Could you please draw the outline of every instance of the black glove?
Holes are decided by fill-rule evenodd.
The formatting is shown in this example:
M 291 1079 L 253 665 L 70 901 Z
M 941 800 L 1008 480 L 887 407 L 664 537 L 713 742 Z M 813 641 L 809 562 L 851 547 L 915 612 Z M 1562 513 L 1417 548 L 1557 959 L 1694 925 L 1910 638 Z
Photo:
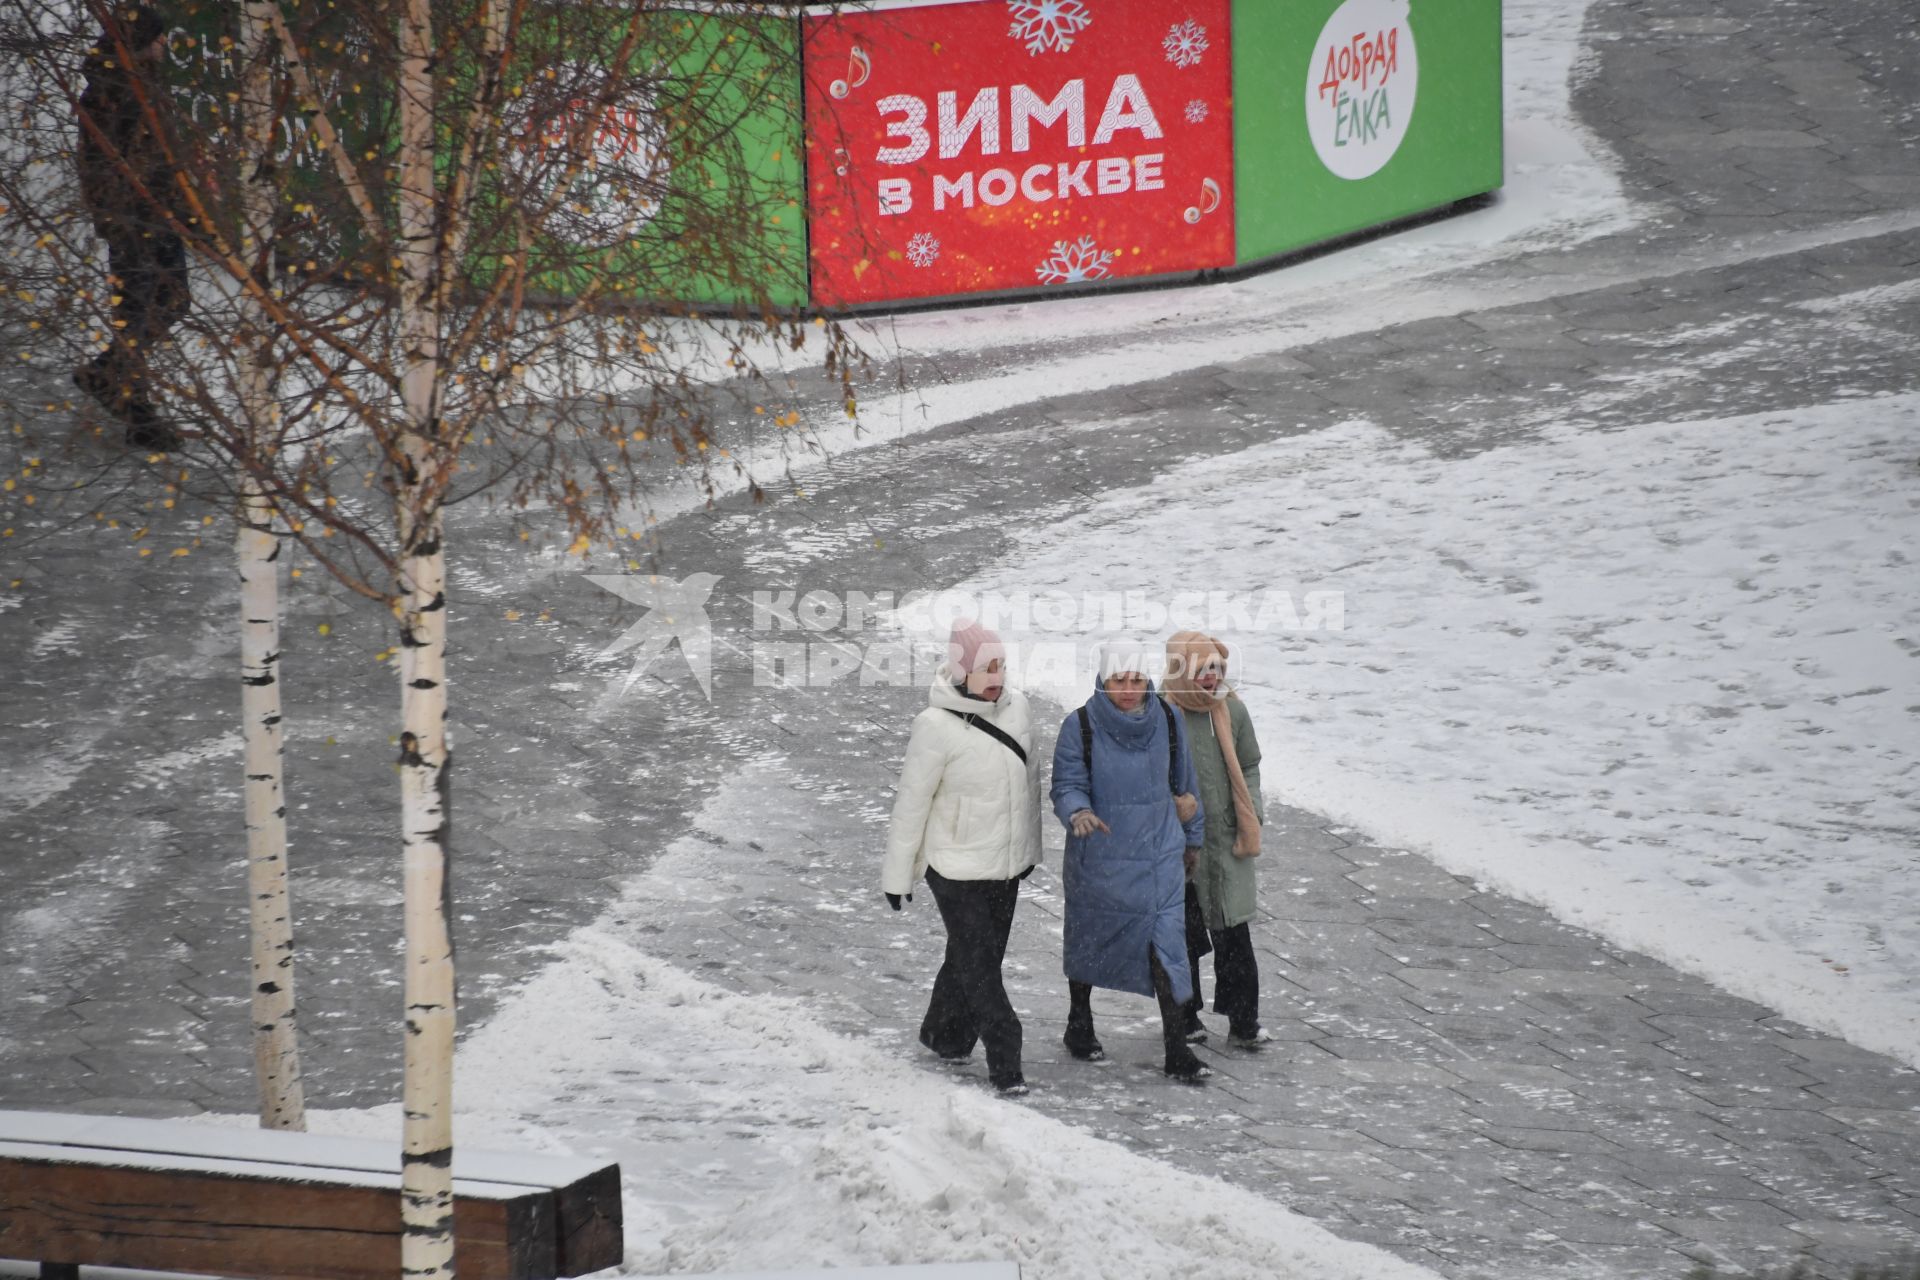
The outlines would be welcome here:
M 1017 881 L 1023 881 L 1030 877 L 1038 864 L 1031 864 L 1014 878 Z
M 884 897 L 892 910 L 897 912 L 902 910 L 902 896 L 894 893 L 885 893 Z M 905 901 L 911 902 L 913 894 L 910 892 L 905 895 Z

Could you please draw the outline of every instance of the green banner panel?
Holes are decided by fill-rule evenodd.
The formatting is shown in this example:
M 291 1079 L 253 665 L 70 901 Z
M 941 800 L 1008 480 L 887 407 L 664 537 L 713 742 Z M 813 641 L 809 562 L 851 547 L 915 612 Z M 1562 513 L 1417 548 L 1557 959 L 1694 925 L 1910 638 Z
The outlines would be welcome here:
M 1501 0 L 1234 0 L 1233 21 L 1237 259 L 1250 263 L 1497 189 L 1503 177 Z
M 798 23 L 790 17 L 719 11 L 657 10 L 638 15 L 642 35 L 632 49 L 620 92 L 610 95 L 601 83 L 627 33 L 623 22 L 580 22 L 578 10 L 545 10 L 555 51 L 546 69 L 527 68 L 526 107 L 508 120 L 510 158 L 527 167 L 536 202 L 543 186 L 563 180 L 552 159 L 585 120 L 591 166 L 576 175 L 529 257 L 530 283 L 540 293 L 570 298 L 589 288 L 603 296 L 710 304 L 804 305 L 807 299 Z M 506 228 L 478 253 L 512 252 Z M 522 47 L 540 47 L 538 35 Z

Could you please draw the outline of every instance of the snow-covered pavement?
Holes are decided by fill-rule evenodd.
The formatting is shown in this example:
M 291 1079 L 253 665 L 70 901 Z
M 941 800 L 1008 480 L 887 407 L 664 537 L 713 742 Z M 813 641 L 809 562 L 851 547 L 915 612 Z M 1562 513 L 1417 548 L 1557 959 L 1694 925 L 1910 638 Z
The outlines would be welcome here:
M 1262 728 L 1273 792 L 1552 909 L 1562 918 L 1711 978 L 1730 991 L 1920 1067 L 1920 878 L 1920 752 L 1913 673 L 1920 627 L 1913 549 L 1920 544 L 1920 394 L 1789 411 L 1646 425 L 1600 434 L 1560 425 L 1529 441 L 1452 460 L 1363 422 L 1171 469 L 1052 530 L 962 593 L 1082 593 L 1119 580 L 1162 605 L 1200 581 L 1212 592 L 1340 591 L 1345 628 L 1235 633 L 1241 689 Z
M 1493 208 L 1236 285 L 914 316 L 881 328 L 918 388 L 873 396 L 867 424 L 817 432 L 832 452 L 767 503 L 663 504 L 661 572 L 723 574 L 713 702 L 673 666 L 623 694 L 624 665 L 597 657 L 633 617 L 558 557 L 528 558 L 500 519 L 463 509 L 455 528 L 462 994 L 461 1139 L 616 1154 L 627 1168 L 630 1272 L 1012 1256 L 1031 1280 L 1117 1275 L 1632 1280 L 1808 1261 L 1823 1276 L 1920 1244 L 1914 684 L 1920 189 L 1910 127 L 1920 68 L 1903 0 L 1733 8 L 1706 0 L 1511 0 L 1512 187 Z M 755 686 L 753 589 L 1083 588 L 1097 583 L 1166 596 L 1183 587 L 1344 591 L 1344 630 L 1236 636 L 1278 811 L 1257 932 L 1276 1047 L 1187 1092 L 1157 1078 L 1145 1004 L 1102 1003 L 1112 1065 L 1080 1070 L 1060 1054 L 1056 881 L 1029 882 L 1010 963 L 1036 1094 L 1010 1105 L 919 1057 L 911 1036 L 939 933 L 927 905 L 886 915 L 871 873 L 914 689 Z M 238 880 L 224 567 L 211 555 L 160 565 L 44 509 L 21 523 L 0 630 L 18 665 L 0 741 L 10 761 L 0 815 L 0 1104 L 244 1115 L 250 1104 Z M 301 996 L 315 1128 L 392 1134 L 397 1054 L 386 624 L 308 578 L 290 596 L 288 691 Z

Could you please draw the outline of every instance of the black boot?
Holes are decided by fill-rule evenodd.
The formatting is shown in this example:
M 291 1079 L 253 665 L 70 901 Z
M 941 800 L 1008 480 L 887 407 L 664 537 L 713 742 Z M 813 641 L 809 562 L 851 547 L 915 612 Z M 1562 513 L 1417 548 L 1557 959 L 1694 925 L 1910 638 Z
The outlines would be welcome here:
M 1175 999 L 1170 978 L 1157 955 L 1150 952 L 1149 963 L 1152 981 L 1162 1020 L 1163 1041 L 1165 1049 L 1164 1071 L 1167 1076 L 1184 1083 L 1198 1084 L 1213 1073 L 1196 1055 L 1188 1045 L 1185 1028 L 1190 1015 L 1185 1003 Z
M 1182 1083 L 1199 1084 L 1212 1075 L 1212 1070 L 1189 1050 L 1183 1048 L 1177 1052 L 1170 1050 L 1167 1055 L 1163 1069 L 1166 1076 Z
M 1103 1048 L 1095 1036 L 1091 1006 L 1091 985 L 1069 980 L 1070 1012 L 1063 1041 L 1070 1054 L 1078 1060 L 1095 1062 L 1104 1061 L 1106 1056 Z

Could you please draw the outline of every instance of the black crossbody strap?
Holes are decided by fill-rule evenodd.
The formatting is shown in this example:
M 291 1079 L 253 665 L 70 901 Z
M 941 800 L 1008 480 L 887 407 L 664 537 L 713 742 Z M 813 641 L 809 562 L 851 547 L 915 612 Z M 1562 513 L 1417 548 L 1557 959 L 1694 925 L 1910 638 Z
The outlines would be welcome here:
M 980 729 L 1009 749 L 1018 757 L 1024 766 L 1028 763 L 1027 753 L 1014 738 L 989 721 L 977 715 L 952 708 L 946 708 L 949 712 L 973 727 Z

